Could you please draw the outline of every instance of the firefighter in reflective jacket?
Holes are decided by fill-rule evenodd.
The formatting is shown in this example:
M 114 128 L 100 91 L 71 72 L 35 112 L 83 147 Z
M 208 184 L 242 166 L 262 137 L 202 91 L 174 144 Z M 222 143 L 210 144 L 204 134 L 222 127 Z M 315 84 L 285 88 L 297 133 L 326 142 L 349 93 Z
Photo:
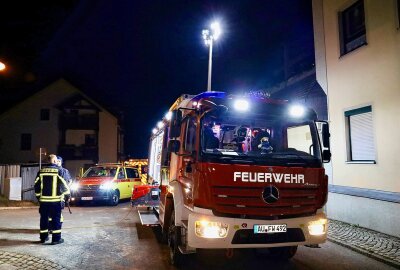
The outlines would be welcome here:
M 52 244 L 59 244 L 65 242 L 61 237 L 61 213 L 63 200 L 69 200 L 70 192 L 68 185 L 62 176 L 62 174 L 59 168 L 56 164 L 57 160 L 56 156 L 51 155 L 50 159 L 51 165 L 41 169 L 38 174 L 35 180 L 35 194 L 40 204 L 39 213 L 40 211 L 40 242 L 44 243 L 50 238 L 48 237 L 49 231 L 49 216 L 52 220 L 53 227 L 52 230 Z

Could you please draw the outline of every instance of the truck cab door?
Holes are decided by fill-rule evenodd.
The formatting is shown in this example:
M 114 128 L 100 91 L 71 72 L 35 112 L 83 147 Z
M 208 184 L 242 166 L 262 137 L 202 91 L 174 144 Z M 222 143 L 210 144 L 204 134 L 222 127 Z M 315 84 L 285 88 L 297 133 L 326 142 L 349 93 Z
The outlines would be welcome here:
M 195 169 L 196 169 L 195 162 L 195 158 L 197 139 L 197 117 L 189 117 L 184 120 L 183 144 L 182 146 L 183 154 L 180 160 L 180 165 L 178 177 L 180 183 L 183 191 L 184 204 L 192 208 L 193 204 L 193 188 Z

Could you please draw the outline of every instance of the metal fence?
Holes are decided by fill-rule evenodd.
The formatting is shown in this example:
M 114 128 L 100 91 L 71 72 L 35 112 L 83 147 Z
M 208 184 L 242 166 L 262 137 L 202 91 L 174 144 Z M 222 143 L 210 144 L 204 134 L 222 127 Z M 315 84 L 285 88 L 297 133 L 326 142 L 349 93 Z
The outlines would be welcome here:
M 33 165 L 29 166 L 25 165 L 21 167 L 22 187 L 22 199 L 25 200 L 36 201 L 35 193 L 34 190 L 34 186 L 35 178 L 39 170 L 39 166 L 37 165 Z
M 21 196 L 22 200 L 26 200 L 37 201 L 34 192 L 34 183 L 36 175 L 39 170 L 39 164 L 23 164 L 21 165 L 0 165 L 0 194 L 4 196 L 4 187 L 5 179 L 13 177 L 22 177 Z

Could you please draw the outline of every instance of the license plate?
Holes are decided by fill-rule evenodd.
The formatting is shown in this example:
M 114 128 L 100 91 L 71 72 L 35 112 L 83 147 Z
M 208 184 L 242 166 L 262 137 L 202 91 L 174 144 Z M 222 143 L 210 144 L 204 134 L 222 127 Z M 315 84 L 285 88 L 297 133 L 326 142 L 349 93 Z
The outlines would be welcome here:
M 81 200 L 93 200 L 93 197 L 81 197 Z
M 254 234 L 265 233 L 282 233 L 287 231 L 287 225 L 285 224 L 282 224 L 278 225 L 254 225 Z

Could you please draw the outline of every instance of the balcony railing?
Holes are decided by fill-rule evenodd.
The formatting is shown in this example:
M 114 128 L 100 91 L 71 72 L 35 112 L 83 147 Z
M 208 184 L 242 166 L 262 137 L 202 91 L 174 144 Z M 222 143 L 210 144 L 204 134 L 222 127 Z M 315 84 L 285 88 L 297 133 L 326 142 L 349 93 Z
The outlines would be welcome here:
M 58 150 L 59 155 L 63 157 L 64 159 L 69 160 L 90 160 L 97 161 L 98 159 L 98 147 L 96 146 L 92 146 L 82 145 L 78 146 L 74 145 L 59 145 Z
M 61 116 L 60 114 L 59 128 L 64 130 L 68 129 L 87 130 L 98 130 L 99 128 L 99 119 L 97 115 L 82 115 L 66 114 L 62 114 Z

